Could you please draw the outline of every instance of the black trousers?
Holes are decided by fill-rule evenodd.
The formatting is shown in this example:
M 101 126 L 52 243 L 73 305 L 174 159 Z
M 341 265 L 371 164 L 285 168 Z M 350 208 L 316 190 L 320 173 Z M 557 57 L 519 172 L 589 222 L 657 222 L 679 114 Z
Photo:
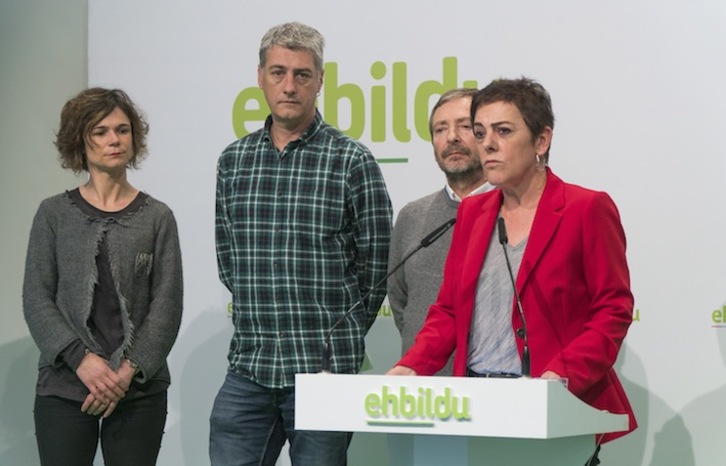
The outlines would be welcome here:
M 155 466 L 159 451 L 167 413 L 167 391 L 150 396 L 121 402 L 106 420 L 99 416 L 92 416 L 81 412 L 81 402 L 50 396 L 36 396 L 34 413 L 37 445 L 42 466 L 92 466 L 99 441 L 100 440 L 105 466 Z

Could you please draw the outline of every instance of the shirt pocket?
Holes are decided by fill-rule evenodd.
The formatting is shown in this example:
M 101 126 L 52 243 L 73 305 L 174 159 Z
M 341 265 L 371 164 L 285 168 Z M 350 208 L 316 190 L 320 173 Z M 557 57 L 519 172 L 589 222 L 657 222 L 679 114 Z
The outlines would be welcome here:
M 146 277 L 150 276 L 153 266 L 153 253 L 139 253 L 136 256 L 134 269 L 136 277 Z

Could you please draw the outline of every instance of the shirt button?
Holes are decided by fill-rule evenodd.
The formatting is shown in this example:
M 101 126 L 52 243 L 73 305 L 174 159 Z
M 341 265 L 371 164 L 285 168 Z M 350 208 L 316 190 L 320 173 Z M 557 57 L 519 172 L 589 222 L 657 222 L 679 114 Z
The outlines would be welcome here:
M 522 338 L 524 338 L 525 333 L 523 328 L 518 328 L 515 333 L 516 333 L 517 337 Z

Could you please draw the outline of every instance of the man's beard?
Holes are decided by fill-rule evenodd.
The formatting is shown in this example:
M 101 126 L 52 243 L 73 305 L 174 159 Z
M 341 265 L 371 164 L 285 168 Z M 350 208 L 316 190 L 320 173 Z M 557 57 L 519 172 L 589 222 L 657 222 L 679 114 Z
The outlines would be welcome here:
M 470 149 L 465 146 L 457 144 L 448 145 L 442 152 L 440 157 L 436 158 L 440 168 L 446 175 L 450 179 L 454 181 L 463 180 L 471 177 L 481 171 L 482 169 L 481 163 L 478 157 L 471 158 L 472 152 Z M 454 167 L 447 166 L 445 162 L 447 157 L 455 152 L 468 156 L 466 165 L 457 165 Z

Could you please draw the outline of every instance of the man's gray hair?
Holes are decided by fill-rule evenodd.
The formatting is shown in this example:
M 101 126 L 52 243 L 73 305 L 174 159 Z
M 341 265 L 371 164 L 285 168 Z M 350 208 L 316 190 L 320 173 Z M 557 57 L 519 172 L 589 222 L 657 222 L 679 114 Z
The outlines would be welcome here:
M 478 89 L 468 88 L 455 88 L 443 93 L 430 112 L 429 125 L 430 136 L 433 138 L 433 117 L 437 109 L 447 102 L 467 97 L 471 99 L 478 93 Z
M 263 37 L 261 41 L 259 53 L 259 63 L 260 67 L 264 68 L 266 61 L 266 55 L 268 50 L 275 46 L 280 46 L 292 50 L 301 50 L 308 51 L 313 56 L 315 65 L 319 71 L 323 71 L 323 58 L 324 38 L 316 29 L 298 22 L 291 22 L 278 25 L 270 29 Z

